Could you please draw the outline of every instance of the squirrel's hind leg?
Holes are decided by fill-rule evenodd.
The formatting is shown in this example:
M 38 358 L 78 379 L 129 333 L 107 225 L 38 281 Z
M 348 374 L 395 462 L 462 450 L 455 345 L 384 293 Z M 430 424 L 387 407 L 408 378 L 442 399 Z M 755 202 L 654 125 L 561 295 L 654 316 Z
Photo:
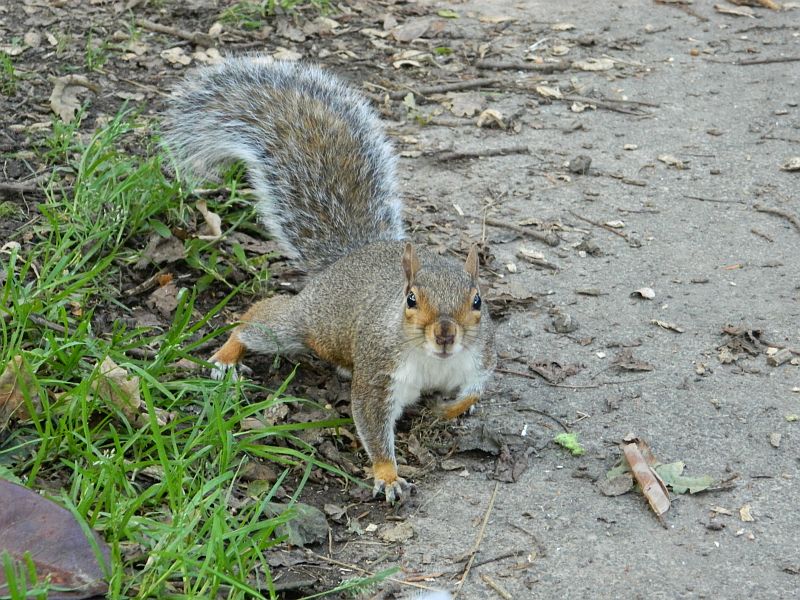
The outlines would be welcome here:
M 242 317 L 240 325 L 234 329 L 226 342 L 212 356 L 208 361 L 214 365 L 211 376 L 216 379 L 221 379 L 227 370 L 238 367 L 247 351 L 265 354 L 279 354 L 283 355 L 295 353 L 304 349 L 301 330 L 292 309 L 293 298 L 286 296 L 275 296 L 253 304 Z

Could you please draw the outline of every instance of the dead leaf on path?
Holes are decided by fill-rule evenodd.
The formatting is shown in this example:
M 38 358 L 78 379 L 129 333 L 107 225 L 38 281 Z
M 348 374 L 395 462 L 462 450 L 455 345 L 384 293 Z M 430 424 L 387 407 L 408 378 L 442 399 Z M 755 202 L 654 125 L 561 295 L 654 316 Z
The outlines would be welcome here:
M 470 117 L 480 112 L 485 102 L 483 97 L 480 93 L 474 92 L 468 92 L 464 93 L 447 93 L 447 99 L 444 103 L 455 116 L 463 116 Z
M 206 225 L 202 233 L 198 235 L 198 239 L 212 241 L 217 240 L 222 237 L 221 222 L 221 217 L 208 209 L 207 204 L 205 200 L 199 200 L 196 205 L 197 209 L 202 214 Z
M 295 516 L 287 522 L 279 525 L 275 530 L 276 536 L 287 536 L 286 542 L 291 545 L 301 547 L 326 541 L 328 537 L 329 527 L 324 513 L 319 509 L 310 505 L 297 502 L 291 508 Z M 284 513 L 289 507 L 283 504 L 269 502 L 264 510 L 265 514 L 270 517 L 278 516 Z
M 5 429 L 12 417 L 16 419 L 25 419 L 30 417 L 25 406 L 25 398 L 28 397 L 37 408 L 39 401 L 33 385 L 33 376 L 24 361 L 22 356 L 16 355 L 9 360 L 0 376 L 0 431 Z
M 674 323 L 653 319 L 655 320 L 651 320 L 651 324 L 656 325 L 664 329 L 676 332 L 677 333 L 684 333 L 686 330 Z
M 516 17 L 507 16 L 499 15 L 485 15 L 480 17 L 479 18 L 479 22 L 489 24 L 498 24 L 506 22 L 514 22 L 518 20 Z
M 124 369 L 116 364 L 110 357 L 106 357 L 98 368 L 98 373 L 92 384 L 93 391 L 104 400 L 121 411 L 131 423 L 141 426 L 148 422 L 147 407 L 140 397 L 139 378 L 131 375 Z M 156 418 L 159 425 L 166 425 L 175 415 L 156 408 Z
M 191 56 L 187 55 L 185 51 L 182 47 L 175 47 L 163 50 L 160 54 L 160 57 L 168 63 L 173 65 L 188 66 L 192 61 Z
M 730 7 L 718 4 L 714 4 L 714 9 L 718 12 L 722 14 L 727 14 L 727 15 L 744 17 L 755 18 L 755 14 L 752 8 L 745 6 L 737 8 Z
M 403 43 L 411 42 L 413 40 L 422 37 L 427 31 L 430 26 L 431 21 L 427 18 L 411 19 L 403 24 L 394 28 L 391 32 L 391 36 L 397 41 Z
M 170 319 L 179 303 L 179 289 L 173 280 L 169 282 L 153 291 L 145 301 L 147 307 L 158 312 L 162 317 Z
M 661 162 L 665 163 L 667 165 L 675 168 L 681 170 L 685 170 L 689 168 L 688 163 L 670 154 L 661 154 L 656 158 Z
M 485 128 L 497 127 L 501 129 L 507 129 L 507 124 L 504 120 L 502 115 L 499 111 L 492 109 L 485 109 L 478 117 L 476 124 L 478 127 Z
M 571 23 L 565 22 L 559 22 L 551 25 L 550 29 L 554 31 L 567 31 L 575 29 L 575 25 Z
M 685 467 L 685 463 L 681 461 L 676 462 L 656 465 L 654 468 L 663 481 L 674 493 L 679 494 L 689 493 L 693 494 L 707 490 L 712 487 L 716 481 L 709 475 L 691 477 L 683 475 L 683 471 Z
M 415 532 L 413 527 L 410 522 L 405 521 L 393 526 L 390 526 L 383 529 L 381 531 L 378 535 L 383 541 L 390 542 L 405 542 L 413 538 Z
M 71 122 L 77 113 L 81 106 L 81 100 L 77 97 L 86 90 L 97 92 L 98 88 L 85 77 L 81 75 L 73 74 L 60 77 L 51 77 L 50 80 L 53 84 L 53 89 L 49 98 L 50 106 L 54 113 L 60 117 L 64 122 Z
M 670 507 L 669 494 L 664 483 L 651 467 L 646 462 L 636 443 L 628 443 L 623 446 L 623 453 L 630 467 L 633 476 L 651 507 L 657 516 L 663 515 Z
M 99 535 L 93 532 L 94 540 L 88 540 L 84 529 L 71 512 L 28 488 L 0 479 L 0 555 L 8 553 L 15 570 L 28 573 L 27 559 L 33 562 L 39 582 L 49 581 L 66 591 L 50 591 L 47 597 L 53 600 L 80 599 L 106 595 L 108 587 L 103 576 L 110 568 L 109 548 Z M 0 568 L 0 595 L 9 595 L 5 570 Z M 95 547 L 99 550 L 100 556 L 95 553 Z
M 563 98 L 563 95 L 559 88 L 541 85 L 537 85 L 534 89 L 541 97 L 549 99 L 559 99 Z
M 552 383 L 559 383 L 572 376 L 580 372 L 584 366 L 577 364 L 567 364 L 563 365 L 555 361 L 535 361 L 528 363 L 528 368 L 538 374 L 546 380 Z
M 584 71 L 606 71 L 614 68 L 615 64 L 613 60 L 606 58 L 586 58 L 588 59 L 575 61 L 572 64 L 573 67 Z
M 183 242 L 171 235 L 166 238 L 157 233 L 153 233 L 150 238 L 147 246 L 142 253 L 140 258 L 134 266 L 135 269 L 142 269 L 151 264 L 159 265 L 172 263 L 186 258 L 186 250 Z
M 653 371 L 655 367 L 651 364 L 633 357 L 632 350 L 627 348 L 620 350 L 613 360 L 611 365 L 618 369 L 626 371 L 640 372 L 645 371 Z
M 280 60 L 294 62 L 301 60 L 304 56 L 299 52 L 282 47 L 277 47 L 271 56 L 276 60 Z
M 612 497 L 624 494 L 632 490 L 634 486 L 633 476 L 629 471 L 612 475 L 610 470 L 607 476 L 598 480 L 597 486 L 604 495 Z
M 772 10 L 781 10 L 781 5 L 777 3 L 772 0 L 728 0 L 729 3 L 737 5 L 758 6 L 771 9 Z
M 792 157 L 786 161 L 783 165 L 781 165 L 780 169 L 789 172 L 793 172 L 800 171 L 800 157 Z
M 636 290 L 629 295 L 632 297 L 638 297 L 649 300 L 655 298 L 655 293 L 653 289 L 648 287 L 644 287 Z
M 512 450 L 504 443 L 500 450 L 500 454 L 495 464 L 495 468 L 490 478 L 499 481 L 509 483 L 517 482 L 528 467 L 528 458 L 532 449 L 528 448 L 519 448 Z
M 752 506 L 748 503 L 742 506 L 739 511 L 740 520 L 744 522 L 754 522 L 755 520 L 752 514 Z
M 744 355 L 756 356 L 762 353 L 762 345 L 760 339 L 762 332 L 761 330 L 751 329 L 728 325 L 723 328 L 722 332 L 729 337 L 725 344 L 717 348 L 719 352 L 718 358 L 722 364 L 729 364 L 736 361 Z

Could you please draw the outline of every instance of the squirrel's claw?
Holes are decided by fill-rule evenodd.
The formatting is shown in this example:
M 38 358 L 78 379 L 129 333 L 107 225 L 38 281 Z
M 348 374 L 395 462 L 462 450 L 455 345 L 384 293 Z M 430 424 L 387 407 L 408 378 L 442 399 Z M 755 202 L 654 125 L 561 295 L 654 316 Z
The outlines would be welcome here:
M 209 361 L 214 366 L 210 372 L 210 377 L 215 380 L 221 380 L 225 378 L 227 372 L 231 370 L 231 381 L 237 381 L 242 375 L 246 376 L 252 374 L 252 369 L 241 363 L 236 363 L 230 364 L 217 360 L 213 359 Z
M 389 483 L 381 479 L 376 479 L 374 483 L 373 492 L 373 498 L 377 497 L 383 493 L 388 504 L 402 503 L 405 497 L 416 490 L 415 486 L 402 478 L 398 477 L 395 480 Z

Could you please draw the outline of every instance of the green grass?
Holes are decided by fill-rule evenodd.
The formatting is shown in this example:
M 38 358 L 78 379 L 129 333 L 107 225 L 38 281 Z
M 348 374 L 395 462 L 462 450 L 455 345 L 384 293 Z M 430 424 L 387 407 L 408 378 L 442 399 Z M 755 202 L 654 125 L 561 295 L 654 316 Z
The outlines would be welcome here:
M 211 243 L 195 244 L 188 252 L 199 280 L 229 292 L 217 306 L 201 311 L 199 286 L 189 287 L 181 296 L 171 324 L 163 331 L 133 329 L 118 321 L 103 335 L 96 334 L 94 324 L 103 311 L 128 312 L 119 293 L 148 236 L 185 222 L 189 211 L 179 187 L 163 175 L 160 153 L 151 149 L 143 156 L 132 155 L 123 148 L 143 143 L 142 124 L 130 111 L 117 116 L 85 145 L 77 141 L 77 123 L 57 126 L 52 143 L 42 146 L 56 168 L 39 211 L 41 215 L 19 238 L 20 247 L 0 255 L 0 345 L 0 370 L 15 356 L 22 356 L 33 385 L 25 400 L 32 417 L 0 432 L 0 477 L 17 478 L 36 490 L 46 481 L 53 497 L 102 534 L 112 549 L 109 598 L 274 598 L 266 556 L 282 539 L 275 530 L 293 516 L 292 507 L 313 467 L 327 469 L 344 479 L 348 476 L 314 458 L 314 449 L 296 435 L 310 426 L 334 430 L 350 422 L 339 417 L 313 423 L 281 424 L 254 429 L 242 426 L 243 420 L 257 418 L 277 404 L 303 402 L 286 394 L 287 381 L 279 390 L 268 391 L 240 381 L 214 381 L 175 365 L 184 358 L 199 363 L 206 352 L 197 349 L 215 335 L 207 323 L 240 288 L 226 278 L 232 265 L 250 261 L 242 251 L 229 256 Z M 139 380 L 142 420 L 133 424 L 108 397 L 95 391 L 99 365 L 107 356 Z M 239 476 L 245 464 L 257 460 L 274 463 L 281 475 L 266 491 L 250 492 Z M 10 577 L 14 598 L 36 597 L 43 587 L 28 567 L 14 570 L 0 560 L 0 565 Z M 270 518 L 264 513 L 280 485 L 295 491 L 285 513 Z M 224 206 L 226 227 L 248 220 L 249 211 L 234 197 Z M 156 410 L 171 412 L 176 417 L 165 424 L 156 419 Z M 266 267 L 249 265 L 252 274 L 264 276 Z M 349 589 L 374 582 L 365 580 L 343 584 Z
M 19 78 L 14 67 L 11 57 L 6 52 L 0 52 L 0 92 L 6 96 L 11 97 L 16 93 Z

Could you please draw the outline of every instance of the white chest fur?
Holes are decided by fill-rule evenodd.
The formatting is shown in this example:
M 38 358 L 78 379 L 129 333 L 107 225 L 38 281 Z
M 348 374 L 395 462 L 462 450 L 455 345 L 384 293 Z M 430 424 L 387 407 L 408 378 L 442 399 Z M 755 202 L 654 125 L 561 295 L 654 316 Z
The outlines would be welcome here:
M 391 391 L 393 396 L 393 405 L 398 416 L 404 408 L 418 399 L 421 393 L 433 391 L 440 391 L 444 393 L 452 393 L 464 388 L 473 386 L 483 378 L 480 368 L 480 354 L 474 350 L 465 349 L 446 359 L 436 358 L 419 348 L 406 353 L 392 377 Z

